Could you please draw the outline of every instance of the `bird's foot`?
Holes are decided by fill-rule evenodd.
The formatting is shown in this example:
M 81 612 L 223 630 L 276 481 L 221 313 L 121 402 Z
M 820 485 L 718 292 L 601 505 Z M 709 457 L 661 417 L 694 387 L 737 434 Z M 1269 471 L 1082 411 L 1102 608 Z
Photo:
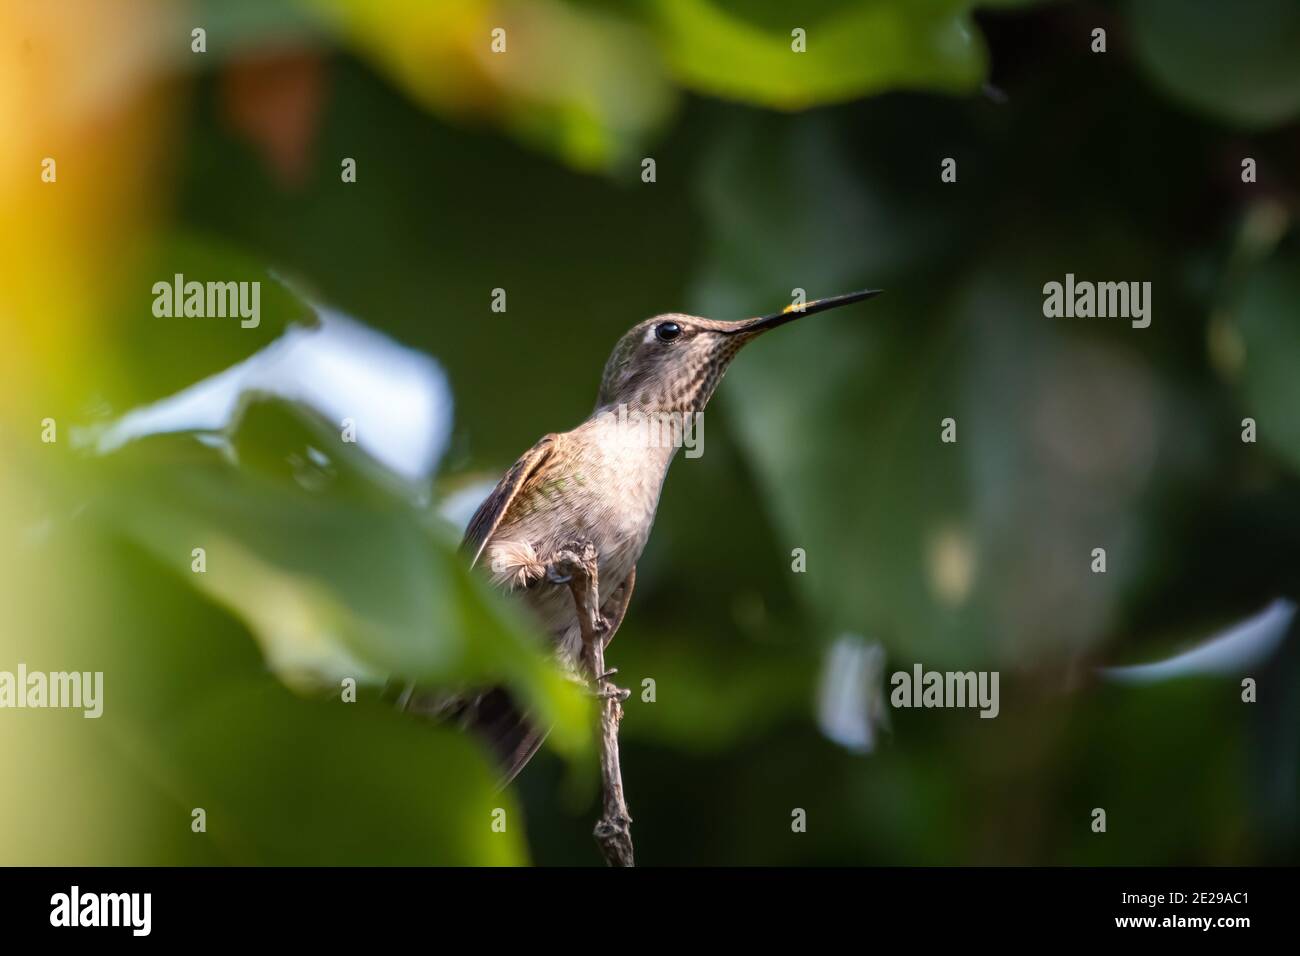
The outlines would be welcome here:
M 610 678 L 619 672 L 616 667 L 608 670 L 597 678 L 592 695 L 601 700 L 613 699 L 623 703 L 631 697 L 631 690 L 620 688 L 610 682 Z
M 546 564 L 546 579 L 555 584 L 567 584 L 572 582 L 575 576 L 580 575 L 594 579 L 596 573 L 598 553 L 594 545 L 588 541 L 578 539 L 556 552 Z

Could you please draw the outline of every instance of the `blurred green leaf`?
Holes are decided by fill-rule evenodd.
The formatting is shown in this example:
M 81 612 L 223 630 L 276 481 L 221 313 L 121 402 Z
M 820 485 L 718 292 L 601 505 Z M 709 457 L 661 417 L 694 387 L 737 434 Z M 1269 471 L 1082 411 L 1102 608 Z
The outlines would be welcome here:
M 122 409 L 166 396 L 237 363 L 274 340 L 291 324 L 312 325 L 316 320 L 315 309 L 277 277 L 263 260 L 222 241 L 194 233 L 177 232 L 164 235 L 137 255 L 125 257 L 135 281 L 122 284 L 130 290 L 119 302 L 111 303 L 110 318 L 118 347 L 106 358 L 103 380 L 93 384 L 111 408 Z M 174 287 L 177 275 L 183 276 L 183 282 L 259 283 L 257 325 L 235 314 L 227 317 L 188 317 L 180 313 L 183 303 L 173 303 L 174 318 L 154 315 L 157 282 Z
M 31 582 L 4 595 L 12 626 L 0 632 L 0 670 L 24 661 L 32 669 L 101 672 L 99 718 L 87 720 L 79 710 L 7 710 L 0 724 L 0 756 L 7 766 L 40 768 L 0 795 L 0 857 L 10 864 L 63 865 L 325 864 L 497 865 L 527 862 L 522 815 L 513 793 L 494 791 L 497 770 L 472 737 L 401 714 L 363 689 L 357 703 L 345 703 L 337 686 L 316 700 L 292 693 L 272 679 L 243 627 L 191 585 L 203 575 L 173 575 L 113 529 L 91 519 L 94 506 L 55 520 L 14 550 Z M 45 489 L 55 501 L 70 486 L 45 474 Z M 506 811 L 506 831 L 491 830 L 495 808 Z M 192 830 L 195 808 L 206 812 L 206 833 Z
M 229 687 L 208 697 L 165 728 L 156 751 L 176 805 L 175 824 L 197 843 L 205 838 L 187 833 L 191 807 L 203 807 L 207 815 L 207 840 L 223 861 L 245 864 L 344 865 L 508 865 L 526 862 L 527 852 L 518 810 L 509 794 L 494 792 L 495 772 L 470 739 L 452 729 L 427 727 L 375 703 L 317 703 L 300 700 L 267 680 Z M 497 806 L 506 810 L 506 831 L 492 832 L 492 812 Z M 147 773 L 150 750 L 139 751 Z
M 1132 0 L 1127 11 L 1137 58 L 1159 85 L 1178 99 L 1219 119 L 1250 127 L 1266 127 L 1285 122 L 1300 112 L 1300 6 L 1290 0 L 1257 0 L 1246 10 L 1241 5 L 1213 0 Z
M 200 68 L 212 62 L 209 57 L 218 59 L 260 52 L 273 52 L 301 44 L 320 40 L 325 34 L 317 18 L 298 0 L 189 0 L 194 8 L 193 23 L 206 29 L 207 56 L 197 57 L 190 54 L 188 35 L 175 64 L 181 69 Z
M 588 740 L 588 708 L 568 681 L 544 658 L 540 642 L 511 607 L 468 570 L 448 530 L 420 508 L 366 478 L 366 457 L 331 429 L 278 400 L 250 404 L 228 439 L 202 442 L 186 435 L 140 440 L 94 464 L 100 517 L 142 544 L 165 565 L 238 616 L 258 639 L 269 665 L 292 686 L 337 685 L 345 676 L 374 684 L 394 677 L 454 687 L 504 681 L 533 707 L 541 720 L 554 723 L 553 743 L 571 752 Z M 192 548 L 205 548 L 206 572 L 192 572 Z
M 1300 262 L 1293 254 L 1274 257 L 1247 278 L 1237 313 L 1238 325 L 1245 347 L 1245 360 L 1241 378 L 1242 395 L 1247 410 L 1256 421 L 1258 441 L 1275 450 L 1294 468 L 1300 468 L 1300 417 L 1295 413 L 1300 407 L 1300 374 L 1297 370 L 1297 358 L 1300 354 L 1300 323 L 1296 319 L 1296 306 L 1300 299 Z
M 696 91 L 771 107 L 794 110 L 900 88 L 961 92 L 976 90 L 984 77 L 986 56 L 983 43 L 969 16 L 967 0 L 819 0 L 794 7 L 776 0 L 655 0 L 653 18 L 677 80 Z M 792 29 L 805 30 L 806 52 L 792 51 Z
M 421 104 L 441 114 L 476 122 L 490 121 L 581 169 L 611 169 L 637 158 L 646 138 L 659 130 L 670 114 L 676 100 L 650 36 L 630 20 L 593 7 L 552 0 L 301 0 L 330 26 L 343 43 L 367 58 Z M 492 50 L 497 29 L 503 31 L 504 50 Z

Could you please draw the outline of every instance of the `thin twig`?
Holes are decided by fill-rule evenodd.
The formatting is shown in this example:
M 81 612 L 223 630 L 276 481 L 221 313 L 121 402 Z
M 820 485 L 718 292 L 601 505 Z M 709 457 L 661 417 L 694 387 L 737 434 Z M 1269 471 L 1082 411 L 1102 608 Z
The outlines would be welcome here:
M 600 702 L 600 761 L 603 785 L 603 812 L 594 829 L 595 838 L 609 866 L 634 866 L 633 846 L 630 831 L 631 817 L 625 801 L 619 754 L 618 729 L 623 714 L 622 703 L 629 693 L 618 688 L 609 680 L 613 672 L 606 669 L 603 649 L 612 635 L 610 625 L 600 613 L 596 548 L 588 542 L 573 545 L 571 550 L 560 551 L 553 559 L 550 566 L 551 580 L 568 584 L 575 602 L 583 641 L 582 658 Z

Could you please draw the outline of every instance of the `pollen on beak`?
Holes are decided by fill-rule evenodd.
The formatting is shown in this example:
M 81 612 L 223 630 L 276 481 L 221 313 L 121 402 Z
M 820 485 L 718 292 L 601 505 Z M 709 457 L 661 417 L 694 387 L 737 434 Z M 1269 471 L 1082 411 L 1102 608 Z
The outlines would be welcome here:
M 779 312 L 736 323 L 734 327 L 728 330 L 728 334 L 742 334 L 748 337 L 770 330 L 804 316 L 826 311 L 874 297 L 884 290 L 874 289 L 867 289 L 799 304 L 790 304 Z

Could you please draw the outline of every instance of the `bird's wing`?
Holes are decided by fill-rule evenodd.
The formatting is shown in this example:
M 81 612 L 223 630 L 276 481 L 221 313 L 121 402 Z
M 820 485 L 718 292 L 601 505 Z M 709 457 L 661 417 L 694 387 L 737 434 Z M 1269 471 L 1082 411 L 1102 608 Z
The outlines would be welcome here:
M 484 737 L 496 754 L 503 768 L 503 775 L 498 786 L 507 785 L 539 749 L 549 730 L 535 726 L 526 711 L 517 706 L 506 688 L 496 687 L 461 699 L 455 709 L 455 719 Z M 557 436 L 549 433 L 524 453 L 500 480 L 469 521 L 460 549 L 471 556 L 471 566 L 476 565 L 489 540 L 522 490 L 537 476 L 541 467 L 553 453 Z
M 557 439 L 556 434 L 548 434 L 522 455 L 501 479 L 472 517 L 467 527 L 460 549 L 471 555 L 471 566 L 475 565 L 488 541 L 505 516 L 510 505 L 553 453 Z

